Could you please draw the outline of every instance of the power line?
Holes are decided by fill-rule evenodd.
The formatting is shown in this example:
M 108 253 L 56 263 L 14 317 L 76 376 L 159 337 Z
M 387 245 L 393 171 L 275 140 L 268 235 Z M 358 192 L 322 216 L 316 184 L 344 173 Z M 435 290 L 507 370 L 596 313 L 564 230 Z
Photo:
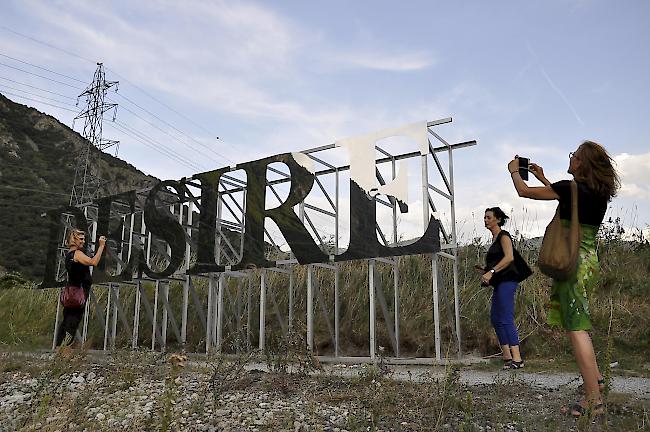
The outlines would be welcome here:
M 12 82 L 17 84 L 35 89 L 41 91 L 67 98 L 74 100 L 76 100 L 76 98 L 68 95 L 64 95 L 59 93 L 54 92 L 44 89 L 28 84 L 8 78 L 0 76 L 0 80 L 1 79 Z
M 77 112 L 58 105 L 42 101 L 45 100 L 71 106 L 73 105 L 62 101 L 43 96 L 21 89 L 5 85 L 2 85 L 6 88 L 23 93 L 19 94 L 7 91 L 5 93 L 22 99 L 40 103 L 46 105 L 72 112 Z M 220 157 L 224 159 L 232 162 L 229 158 L 215 151 L 158 116 L 144 108 L 126 96 L 120 95 L 121 97 L 169 127 L 200 145 Z M 178 142 L 191 148 L 195 151 L 217 162 L 217 160 L 188 143 L 183 141 L 139 115 L 135 112 L 125 107 L 124 108 L 153 127 L 166 134 Z M 77 88 L 69 84 L 10 65 L 0 62 L 1 65 L 60 84 L 75 88 Z M 77 81 L 81 81 L 77 79 L 25 61 L 0 53 L 0 55 L 25 64 Z M 0 77 L 9 81 L 45 92 L 72 99 L 74 98 L 17 81 L 8 78 Z M 166 148 L 168 153 L 167 155 L 182 163 L 187 164 L 178 160 L 178 154 Z M 132 130 L 132 134 L 137 133 L 141 139 L 149 140 L 151 142 L 156 142 L 145 135 Z M 188 162 L 195 169 L 201 169 L 194 162 L 187 158 L 179 157 Z M 35 99 L 23 95 L 27 94 L 40 99 Z
M 185 133 L 169 123 L 139 105 L 128 98 L 122 94 L 118 93 L 118 96 L 124 99 L 147 113 L 160 121 L 175 130 L 179 133 L 185 136 L 218 156 L 230 162 L 235 163 L 232 160 L 220 153 L 212 149 L 203 143 L 197 140 L 193 137 Z
M 60 109 L 76 113 L 78 111 L 67 108 L 41 101 L 27 97 L 9 92 L 7 92 L 6 91 L 1 94 L 7 94 L 24 99 L 40 103 L 46 105 L 54 107 Z
M 0 61 L 0 65 L 23 72 L 42 78 L 47 79 L 53 82 L 70 87 L 74 88 L 78 90 L 84 90 L 80 88 L 65 82 L 60 81 L 41 75 L 37 74 L 33 72 L 29 71 L 1 62 Z
M 35 42 L 49 47 L 65 53 L 72 56 L 88 62 L 95 63 L 95 61 L 85 58 L 79 55 L 56 46 L 51 44 L 37 39 L 19 32 L 8 27 L 4 25 L 0 25 L 0 27 L 10 32 L 27 39 L 31 40 Z
M 196 165 L 196 163 L 176 153 L 172 150 L 150 138 L 134 130 L 122 123 L 115 121 L 117 122 L 107 123 L 107 124 L 130 136 L 146 146 L 192 169 L 197 169 L 201 170 L 202 168 Z
M 68 102 L 62 101 L 44 96 L 21 89 L 5 85 L 6 84 L 0 84 L 0 87 L 6 88 L 12 90 L 18 91 L 28 95 L 34 96 L 47 100 L 63 104 L 68 104 Z
M 146 92 L 145 90 L 134 84 L 124 77 L 115 71 L 111 70 L 111 74 L 112 73 L 131 85 L 156 102 L 160 104 L 176 114 L 186 120 L 213 136 L 215 136 L 215 134 L 193 120 L 158 99 Z M 216 137 L 217 139 L 221 139 L 217 136 Z
M 202 170 L 203 168 L 191 160 L 182 156 L 178 153 L 160 143 L 143 133 L 135 130 L 125 123 L 120 122 L 121 128 L 119 130 L 156 151 L 192 169 Z M 60 109 L 76 113 L 78 111 L 75 110 L 52 104 L 11 92 L 3 91 L 2 94 L 6 94 L 31 101 L 54 107 Z M 165 152 L 161 152 L 156 146 L 159 146 L 165 149 Z M 117 124 L 111 123 L 107 123 L 117 127 Z M 149 144 L 143 140 L 147 140 L 152 144 Z
M 209 155 L 194 147 L 188 143 L 182 141 L 177 137 L 171 134 L 167 131 L 163 129 L 141 116 L 135 112 L 123 106 L 122 105 L 122 109 L 126 110 L 147 123 L 161 132 L 167 135 L 178 142 L 184 145 L 188 146 L 193 150 L 211 159 L 216 162 L 220 162 Z M 167 123 L 163 119 L 158 119 L 167 124 L 171 127 L 175 128 Z M 149 112 L 142 108 L 144 111 Z M 202 145 L 204 144 L 198 143 Z
M 127 125 L 122 123 L 123 127 L 129 128 L 131 132 L 131 137 L 133 134 L 137 134 L 143 139 L 145 139 L 157 145 L 164 147 L 161 143 L 157 142 L 152 138 L 141 132 L 134 130 Z M 187 158 L 182 157 L 177 153 L 170 149 L 165 147 L 171 155 L 166 156 L 179 157 L 184 159 L 188 162 L 195 165 L 190 166 L 191 168 L 196 169 L 203 169 L 193 163 L 194 162 Z M 15 96 L 41 103 L 47 103 L 24 96 L 5 91 L 5 93 Z M 157 127 L 156 125 L 149 122 L 132 111 L 125 108 L 128 111 L 139 117 L 153 126 L 165 133 L 167 132 Z M 52 100 L 43 96 L 38 95 L 22 90 L 18 89 L 14 89 L 43 99 Z M 59 106 L 48 104 L 48 105 L 74 112 L 77 111 L 72 110 Z M 53 101 L 65 104 L 67 103 L 61 101 L 53 100 Z M 178 140 L 175 136 L 168 135 L 177 140 Z M 10 88 L 12 87 L 5 86 L 4 87 Z M 174 159 L 180 162 L 178 159 Z M 71 106 L 75 105 L 69 104 Z
M 111 123 L 111 125 L 119 127 L 125 132 L 129 134 L 140 142 L 155 150 L 192 169 L 199 170 L 203 169 L 200 164 L 179 153 L 178 153 L 171 148 L 148 136 L 130 127 L 122 122 Z
M 150 143 L 149 147 L 154 146 L 153 149 L 158 151 L 158 147 L 164 149 L 166 153 L 161 153 L 173 158 L 177 161 L 181 160 L 187 162 L 185 165 L 193 169 L 201 170 L 203 167 L 200 163 L 193 160 L 176 151 L 172 148 L 166 145 L 142 132 L 137 130 L 132 126 L 120 120 L 113 121 L 107 124 L 121 127 L 121 130 L 130 133 L 132 137 L 139 138 Z
M 150 94 L 143 89 L 112 69 L 106 68 L 106 70 L 121 78 L 121 80 L 131 85 L 145 95 L 187 121 L 198 127 L 212 136 L 216 136 L 216 140 L 221 138 L 203 126 Z M 62 52 L 82 60 L 95 63 L 94 61 L 49 43 L 40 40 L 17 31 L 3 25 L 0 25 L 1 28 L 14 34 L 32 41 Z M 213 150 L 186 134 L 174 127 L 174 129 L 194 140 L 198 143 L 226 160 L 235 163 L 231 159 Z M 52 71 L 54 73 L 82 82 L 76 78 L 71 77 Z M 144 110 L 143 108 L 128 99 L 124 98 L 135 105 Z M 16 60 L 31 65 L 33 64 L 20 60 Z M 33 65 L 34 66 L 49 71 L 48 69 Z M 156 116 L 155 117 L 162 121 L 161 119 Z M 14 69 L 22 70 L 14 67 Z M 172 126 L 167 123 L 171 128 Z M 59 82 L 55 80 L 53 82 Z M 29 73 L 31 72 L 23 71 Z
M 35 192 L 47 194 L 52 195 L 62 195 L 68 197 L 71 195 L 67 194 L 66 194 L 58 192 L 51 192 L 47 191 L 44 189 L 31 189 L 18 187 L 16 186 L 0 185 L 0 188 L 11 189 L 22 190 L 30 192 Z
M 37 189 L 23 188 L 14 186 L 4 185 L 0 185 L 0 188 L 12 189 L 17 190 L 36 192 L 45 194 L 56 195 L 60 195 L 64 196 L 69 197 L 69 194 L 53 192 L 42 189 Z
M 28 62 L 26 61 L 15 58 L 2 53 L 0 53 L 0 56 L 28 65 L 60 76 L 85 84 L 85 81 L 83 81 L 74 77 L 57 72 Z
M 13 187 L 15 186 L 0 185 L 0 187 L 33 191 L 46 193 L 67 196 L 65 197 L 69 197 L 69 194 L 52 192 L 47 192 L 43 189 L 32 189 Z M 35 169 L 29 166 L 25 166 L 24 164 L 19 164 L 2 161 L 2 167 L 8 166 L 12 166 L 20 168 L 23 170 L 27 170 L 36 171 Z M 116 180 L 106 180 L 106 184 L 116 184 L 119 182 Z
M 42 209 L 54 209 L 61 208 L 59 207 L 66 205 L 62 203 L 60 206 L 42 206 L 23 204 L 19 204 L 10 202 L 6 202 L 0 201 L 0 204 L 5 205 L 12 207 L 26 207 Z

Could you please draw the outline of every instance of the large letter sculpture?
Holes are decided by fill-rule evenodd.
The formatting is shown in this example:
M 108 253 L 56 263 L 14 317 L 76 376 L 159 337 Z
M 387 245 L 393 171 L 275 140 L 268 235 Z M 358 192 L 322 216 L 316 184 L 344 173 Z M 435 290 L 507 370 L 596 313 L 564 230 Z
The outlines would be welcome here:
M 313 187 L 315 175 L 311 159 L 303 153 L 286 153 L 240 164 L 234 168 L 244 170 L 247 177 L 242 256 L 239 262 L 228 266 L 216 263 L 215 247 L 217 215 L 216 209 L 221 177 L 233 168 L 228 167 L 194 175 L 193 179 L 201 181 L 200 213 L 196 243 L 196 262 L 187 270 L 187 274 L 199 274 L 275 266 L 275 262 L 267 259 L 265 254 L 264 223 L 267 218 L 275 222 L 299 264 L 304 264 L 436 252 L 440 250 L 439 221 L 431 215 L 422 237 L 409 244 L 391 247 L 383 244 L 377 239 L 376 196 L 381 193 L 397 201 L 402 212 L 406 212 L 408 181 L 406 165 L 402 163 L 396 178 L 385 184 L 377 185 L 378 172 L 375 161 L 375 146 L 379 140 L 392 136 L 408 136 L 418 144 L 421 156 L 429 153 L 426 124 L 419 123 L 351 139 L 338 141 L 335 146 L 346 148 L 350 159 L 350 243 L 346 251 L 332 258 L 320 249 L 305 226 L 295 212 L 294 207 L 305 200 Z M 144 208 L 144 221 L 150 233 L 169 245 L 168 265 L 160 271 L 151 268 L 145 259 L 143 249 L 136 244 L 130 256 L 118 275 L 110 275 L 103 259 L 94 274 L 96 282 L 114 282 L 131 280 L 136 269 L 140 278 L 143 274 L 154 279 L 164 279 L 174 274 L 180 267 L 186 257 L 186 244 L 191 238 L 168 210 L 168 206 L 185 202 L 185 181 L 166 180 L 159 183 L 149 191 Z M 43 287 L 61 286 L 63 282 L 57 280 L 56 269 L 58 253 L 62 236 L 61 215 L 67 213 L 74 215 L 76 227 L 87 229 L 87 218 L 79 208 L 67 206 L 47 213 L 51 225 Z M 266 209 L 267 171 L 269 164 L 278 162 L 284 164 L 289 168 L 290 186 L 287 199 L 275 208 Z M 135 212 L 136 192 L 129 192 L 96 200 L 98 215 L 97 235 L 107 235 L 110 239 L 121 240 L 122 224 L 111 232 L 109 225 L 112 203 L 118 200 L 127 202 L 131 213 Z

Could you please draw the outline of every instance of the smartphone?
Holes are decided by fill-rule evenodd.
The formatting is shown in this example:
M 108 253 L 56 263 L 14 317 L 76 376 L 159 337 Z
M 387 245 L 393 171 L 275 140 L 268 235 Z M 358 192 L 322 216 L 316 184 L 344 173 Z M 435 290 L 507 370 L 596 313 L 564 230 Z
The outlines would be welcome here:
M 519 173 L 522 179 L 524 180 L 528 180 L 529 176 L 528 177 L 529 169 L 529 159 L 527 158 L 520 157 L 518 158 L 519 164 Z

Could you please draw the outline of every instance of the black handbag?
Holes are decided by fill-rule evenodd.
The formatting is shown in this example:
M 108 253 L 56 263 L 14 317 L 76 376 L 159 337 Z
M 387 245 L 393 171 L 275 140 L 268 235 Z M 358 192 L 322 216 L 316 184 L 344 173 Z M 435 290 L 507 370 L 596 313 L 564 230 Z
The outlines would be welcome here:
M 513 280 L 519 283 L 529 277 L 533 272 L 532 270 L 514 246 L 514 241 L 513 243 L 513 262 L 510 263 L 508 267 L 499 272 L 494 274 L 489 284 L 496 287 L 503 280 Z M 503 256 L 503 252 L 500 243 L 501 232 L 493 244 L 497 249 L 492 254 L 493 261 L 487 262 L 485 270 L 486 272 L 489 268 L 493 268 Z
M 513 248 L 514 260 L 512 264 L 517 274 L 517 282 L 521 282 L 527 278 L 532 275 L 533 271 L 517 250 Z

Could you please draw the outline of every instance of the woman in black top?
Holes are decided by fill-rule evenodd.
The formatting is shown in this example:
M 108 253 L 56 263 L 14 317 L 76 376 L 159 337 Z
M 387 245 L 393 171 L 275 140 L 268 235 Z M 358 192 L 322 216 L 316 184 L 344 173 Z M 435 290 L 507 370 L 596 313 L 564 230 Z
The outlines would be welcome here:
M 612 159 L 602 146 L 592 141 L 584 141 L 575 152 L 569 153 L 570 162 L 567 172 L 572 175 L 578 186 L 578 215 L 581 231 L 580 253 L 575 273 L 566 281 L 553 281 L 550 306 L 547 316 L 547 324 L 562 326 L 567 332 L 572 344 L 576 361 L 583 379 L 586 397 L 568 409 L 575 416 L 584 415 L 589 407 L 595 415 L 603 412 L 602 398 L 600 392 L 604 387 L 604 380 L 598 368 L 591 338 L 588 332 L 591 328 L 589 308 L 589 298 L 597 284 L 600 268 L 596 247 L 596 235 L 604 217 L 609 200 L 615 195 L 620 183 Z M 570 225 L 571 213 L 571 183 L 567 179 L 552 184 L 544 175 L 542 168 L 534 163 L 529 170 L 545 185 L 541 187 L 528 187 L 521 177 L 518 168 L 518 159 L 514 158 L 508 165 L 516 190 L 520 196 L 537 200 L 559 200 L 560 218 L 563 224 Z
M 518 285 L 518 278 L 514 266 L 514 249 L 510 234 L 501 228 L 509 217 L 498 207 L 492 207 L 485 210 L 484 221 L 485 227 L 492 233 L 492 243 L 486 254 L 486 264 L 481 280 L 484 285 L 490 285 L 494 286 L 491 309 L 491 320 L 501 346 L 504 364 L 504 369 L 516 369 L 523 368 L 524 364 L 520 354 L 518 333 L 514 320 L 514 308 L 515 296 Z
M 105 245 L 106 239 L 103 235 L 98 239 L 99 246 L 93 258 L 88 257 L 83 251 L 85 243 L 85 232 L 78 229 L 72 229 L 68 236 L 67 243 L 69 250 L 66 255 L 65 262 L 66 269 L 68 273 L 68 284 L 83 288 L 86 300 L 88 297 L 92 282 L 92 277 L 90 271 L 90 266 L 96 266 L 100 261 Z M 56 344 L 58 346 L 67 346 L 72 344 L 80 322 L 83 317 L 85 306 L 77 308 L 63 307 L 63 320 L 60 326 Z

